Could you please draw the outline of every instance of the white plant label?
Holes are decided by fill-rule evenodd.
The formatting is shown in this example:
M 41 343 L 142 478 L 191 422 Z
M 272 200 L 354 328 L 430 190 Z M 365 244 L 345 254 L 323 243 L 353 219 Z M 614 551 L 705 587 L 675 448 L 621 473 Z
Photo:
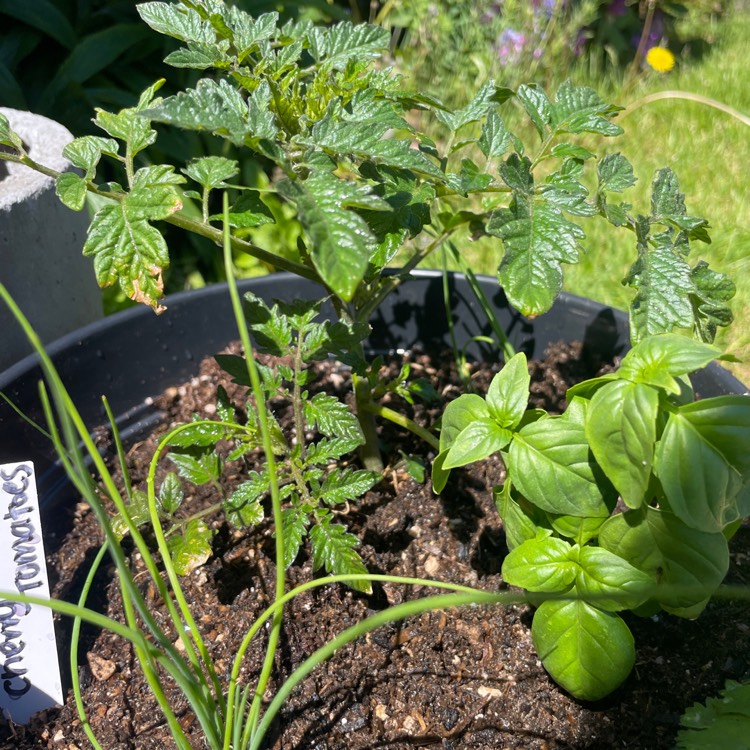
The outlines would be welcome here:
M 48 607 L 11 602 L 0 594 L 0 709 L 6 717 L 19 724 L 27 723 L 35 713 L 62 703 L 63 699 L 52 612 Z M 0 592 L 25 594 L 40 598 L 50 598 L 34 469 L 31 461 L 0 465 Z

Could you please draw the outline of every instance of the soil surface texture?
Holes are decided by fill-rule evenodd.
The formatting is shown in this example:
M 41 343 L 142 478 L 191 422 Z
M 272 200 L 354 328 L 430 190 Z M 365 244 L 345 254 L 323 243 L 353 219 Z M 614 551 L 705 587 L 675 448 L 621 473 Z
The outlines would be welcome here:
M 627 748 L 649 750 L 674 747 L 681 713 L 694 702 L 719 693 L 726 679 L 750 678 L 750 603 L 716 600 L 693 622 L 663 614 L 646 619 L 625 615 L 636 639 L 637 663 L 628 680 L 609 698 L 589 705 L 571 698 L 547 676 L 533 649 L 530 634 L 532 609 L 525 605 L 462 608 L 434 612 L 382 628 L 341 649 L 296 689 L 268 735 L 266 747 L 272 750 L 355 750 L 429 748 L 444 750 Z M 380 438 L 395 461 L 387 467 L 382 481 L 348 512 L 344 522 L 361 540 L 360 552 L 371 572 L 440 579 L 493 591 L 506 588 L 499 573 L 508 548 L 492 498 L 492 489 L 502 478 L 502 465 L 496 458 L 469 470 L 456 470 L 441 497 L 433 494 L 429 480 L 417 484 L 397 462 L 401 455 L 425 452 L 415 440 L 386 424 Z M 235 652 L 248 628 L 272 599 L 275 573 L 271 522 L 245 532 L 230 530 L 219 515 L 206 519 L 216 528 L 211 559 L 182 581 L 185 593 L 222 679 L 229 674 Z M 175 746 L 129 645 L 117 636 L 84 626 L 78 667 L 91 726 L 104 750 L 169 750 Z M 438 591 L 377 584 L 369 597 L 339 585 L 319 587 L 300 596 L 288 605 L 268 696 L 310 654 L 350 625 L 387 606 Z M 211 359 L 202 363 L 200 373 L 188 383 L 169 389 L 158 401 L 166 416 L 163 426 L 128 451 L 133 485 L 144 488 L 148 461 L 160 436 L 172 422 L 189 421 L 193 414 L 214 418 L 217 386 L 223 383 L 235 403 L 244 404 L 244 390 L 234 385 Z M 91 508 L 81 502 L 72 509 L 72 531 L 49 552 L 49 568 L 54 597 L 74 598 L 102 539 Z M 38 716 L 27 727 L 0 723 L 0 750 L 76 750 L 90 747 L 69 691 L 67 705 Z M 543 362 L 532 363 L 532 405 L 560 412 L 568 384 L 597 373 L 576 345 L 554 345 Z M 463 392 L 450 355 L 410 354 L 413 376 L 426 378 L 449 400 Z M 732 541 L 728 582 L 750 585 L 750 529 L 742 527 Z M 123 618 L 117 583 L 109 565 L 96 582 L 93 602 L 111 617 Z M 167 683 L 173 707 L 195 750 L 208 748 L 185 702 Z M 350 385 L 347 370 L 328 363 L 324 380 L 314 387 L 343 394 Z M 437 419 L 438 410 L 421 405 L 410 406 L 395 399 L 390 403 L 427 427 Z M 252 683 L 262 664 L 264 637 L 249 650 L 242 672 L 244 681 Z M 184 511 L 193 512 L 215 501 L 215 488 L 190 488 Z M 316 575 L 304 550 L 289 571 L 289 588 Z M 484 393 L 498 365 L 472 364 L 472 386 Z M 227 490 L 240 483 L 251 462 L 229 462 L 222 481 Z M 145 572 L 138 577 L 157 617 L 166 621 L 161 603 Z M 59 648 L 66 661 L 70 622 L 58 621 Z M 112 455 L 111 440 L 102 432 L 101 445 Z M 133 553 L 133 570 L 142 571 L 142 561 Z

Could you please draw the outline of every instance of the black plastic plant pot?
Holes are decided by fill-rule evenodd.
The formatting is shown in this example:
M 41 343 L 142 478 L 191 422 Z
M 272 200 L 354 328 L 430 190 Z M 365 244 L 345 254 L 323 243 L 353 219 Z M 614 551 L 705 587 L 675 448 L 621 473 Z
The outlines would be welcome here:
M 84 420 L 91 429 L 107 422 L 101 398 L 106 394 L 125 441 L 143 434 L 162 418 L 150 399 L 195 375 L 202 358 L 217 353 L 238 337 L 226 285 L 215 285 L 200 290 L 177 294 L 167 300 L 168 311 L 160 317 L 145 307 L 133 308 L 87 326 L 51 344 L 47 349 Z M 563 294 L 548 313 L 533 320 L 525 319 L 509 306 L 494 277 L 479 277 L 480 286 L 514 347 L 531 357 L 542 356 L 549 342 L 583 340 L 585 351 L 599 358 L 609 358 L 628 349 L 627 315 L 579 297 Z M 443 277 L 440 271 L 414 272 L 413 279 L 401 284 L 385 301 L 373 319 L 369 348 L 374 353 L 409 349 L 415 346 L 451 346 L 450 330 L 444 304 Z M 35 464 L 41 508 L 47 510 L 73 499 L 73 490 L 56 458 L 51 443 L 5 403 L 0 401 L 0 464 L 31 459 Z M 456 344 L 475 357 L 481 354 L 473 337 L 492 334 L 488 320 L 464 277 L 458 274 L 449 276 L 450 313 Z M 36 356 L 30 356 L 0 375 L 0 389 L 27 417 L 44 424 L 37 386 L 42 374 Z M 285 273 L 241 281 L 241 292 L 251 291 L 268 301 L 320 297 L 321 288 L 311 282 Z M 731 393 L 746 393 L 746 387 L 719 366 L 711 365 L 693 378 L 696 389 L 703 397 Z M 482 352 L 483 356 L 498 357 L 497 349 Z M 56 536 L 62 529 L 46 529 L 48 535 Z

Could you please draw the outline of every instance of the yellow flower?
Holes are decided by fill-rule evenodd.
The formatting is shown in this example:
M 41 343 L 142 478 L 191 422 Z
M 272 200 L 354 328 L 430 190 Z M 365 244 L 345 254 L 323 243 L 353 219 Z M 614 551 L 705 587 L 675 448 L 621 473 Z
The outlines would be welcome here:
M 652 69 L 660 73 L 666 73 L 673 69 L 675 62 L 675 58 L 672 52 L 668 49 L 663 47 L 657 46 L 650 48 L 646 56 L 646 62 Z

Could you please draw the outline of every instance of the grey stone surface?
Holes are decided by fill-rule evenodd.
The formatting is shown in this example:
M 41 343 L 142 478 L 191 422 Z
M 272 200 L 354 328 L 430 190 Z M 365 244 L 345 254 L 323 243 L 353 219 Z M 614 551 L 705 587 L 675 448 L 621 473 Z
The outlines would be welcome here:
M 96 282 L 91 260 L 82 256 L 88 222 L 87 211 L 75 212 L 61 204 L 55 193 L 53 180 L 22 165 L 3 161 L 6 168 L 0 178 L 0 278 L 44 342 L 49 342 L 101 316 L 101 294 Z M 30 157 L 39 163 L 59 171 L 69 170 L 72 166 L 62 155 L 62 149 L 74 138 L 67 129 L 48 118 L 7 108 L 0 108 L 26 146 Z M 0 303 L 0 372 L 30 352 L 31 348 L 4 304 Z

